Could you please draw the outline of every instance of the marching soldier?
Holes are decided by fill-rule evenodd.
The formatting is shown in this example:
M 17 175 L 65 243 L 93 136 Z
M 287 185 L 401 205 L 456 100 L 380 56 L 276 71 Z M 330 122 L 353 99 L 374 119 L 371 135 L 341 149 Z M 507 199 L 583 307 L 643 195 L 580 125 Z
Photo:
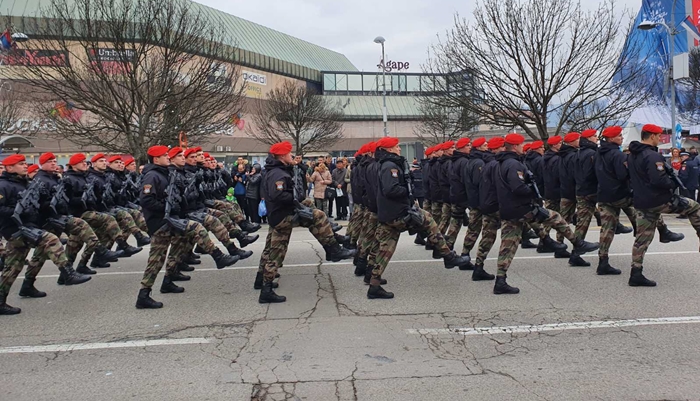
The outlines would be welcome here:
M 433 150 L 433 158 L 429 164 L 429 175 L 430 179 L 429 184 L 429 190 L 432 194 L 431 207 L 432 216 L 435 222 L 439 225 L 441 221 L 443 204 L 439 183 L 440 169 L 440 164 L 443 153 L 442 144 L 437 144 Z M 429 242 L 426 246 L 426 250 L 432 250 L 433 248 Z
M 597 131 L 593 129 L 587 129 L 582 132 L 579 141 L 579 149 L 573 161 L 574 167 L 574 178 L 576 185 L 576 221 L 575 234 L 577 238 L 585 239 L 592 218 L 595 212 L 597 200 L 597 192 L 598 184 L 594 167 L 594 160 L 597 149 Z M 590 262 L 583 260 L 580 255 L 572 254 L 568 262 L 572 266 L 590 266 Z
M 39 257 L 43 259 L 51 259 L 64 276 L 66 285 L 75 285 L 89 281 L 91 277 L 76 273 L 67 258 L 63 248 L 57 236 L 39 228 L 46 225 L 49 212 L 45 209 L 50 203 L 50 199 L 44 194 L 31 194 L 27 189 L 28 180 L 26 158 L 22 155 L 13 155 L 5 158 L 2 163 L 6 170 L 0 177 L 0 232 L 7 241 L 5 264 L 0 281 L 0 315 L 12 315 L 21 313 L 21 309 L 8 305 L 6 301 L 12 285 L 24 266 L 26 258 L 31 248 L 35 248 Z M 17 210 L 18 203 L 22 203 L 25 196 L 38 196 L 39 210 Z M 41 297 L 47 295 L 34 287 L 34 282 L 25 280 L 22 290 L 23 295 L 35 297 Z
M 151 289 L 166 260 L 166 254 L 171 243 L 176 244 L 170 249 L 174 261 L 180 260 L 190 250 L 183 246 L 178 246 L 178 237 L 188 242 L 195 242 L 203 248 L 214 260 L 218 269 L 229 266 L 237 261 L 238 257 L 223 254 L 209 238 L 208 232 L 202 225 L 194 221 L 179 218 L 183 200 L 178 201 L 168 192 L 170 181 L 168 147 L 158 145 L 150 147 L 147 152 L 149 163 L 144 168 L 140 201 L 151 239 L 151 245 L 147 266 L 141 283 L 142 287 L 137 297 L 136 308 L 143 309 L 162 308 L 163 303 L 155 301 L 150 297 Z M 179 293 L 183 292 L 184 288 L 175 286 L 170 279 L 170 275 L 176 272 L 176 263 L 168 263 L 163 283 L 166 292 Z
M 549 146 L 543 157 L 544 169 L 543 168 L 544 184 L 544 192 L 545 208 L 559 213 L 561 209 L 560 160 L 559 150 L 562 146 L 563 138 L 557 135 L 549 138 L 547 142 Z M 565 250 L 556 250 L 550 247 L 538 245 L 537 253 L 549 253 L 554 252 L 555 258 L 570 258 L 571 256 L 569 252 Z M 556 236 L 557 242 L 563 243 L 564 239 L 563 235 L 557 231 Z M 551 227 L 545 225 L 543 228 L 548 235 L 551 230 Z
M 347 228 L 346 233 L 350 238 L 350 244 L 348 245 L 348 249 L 356 249 L 357 245 L 358 232 L 358 228 L 360 225 L 363 217 L 362 214 L 362 205 L 357 203 L 356 197 L 356 192 L 354 186 L 357 180 L 355 177 L 357 167 L 363 156 L 358 149 L 355 155 L 349 171 L 348 171 L 350 182 L 349 187 L 352 188 L 353 206 Z M 299 165 L 296 157 L 295 156 L 295 168 Z
M 39 169 L 39 165 L 37 164 L 33 164 L 29 166 L 27 170 L 27 175 L 29 180 L 33 179 L 34 177 L 37 173 Z
M 450 225 L 445 238 L 449 248 L 453 249 L 457 237 L 464 223 L 466 215 L 466 208 L 468 207 L 467 184 L 467 177 L 469 162 L 469 157 L 471 150 L 470 138 L 461 138 L 456 143 L 449 177 L 450 189 L 450 202 L 452 205 Z
M 116 155 L 108 158 L 108 165 L 105 172 L 106 183 L 111 186 L 112 193 L 114 194 L 113 201 L 116 206 L 124 210 L 133 218 L 134 222 L 141 234 L 142 235 L 136 236 L 138 246 L 144 246 L 150 243 L 150 238 L 144 234 L 148 230 L 142 214 L 139 209 L 129 205 L 131 201 L 127 192 L 129 188 L 128 187 L 127 173 L 125 171 L 125 165 L 121 156 Z
M 358 222 L 357 229 L 357 250 L 354 260 L 355 269 L 354 274 L 359 277 L 365 275 L 368 263 L 367 254 L 363 255 L 361 247 L 367 235 L 369 219 L 367 218 L 369 212 L 368 207 L 364 200 L 366 196 L 366 190 L 365 171 L 370 164 L 373 163 L 373 159 L 374 143 L 367 143 L 361 147 L 358 151 L 360 159 L 357 166 L 352 175 L 353 201 L 361 206 L 360 215 L 362 220 Z
M 450 223 L 451 218 L 452 208 L 450 197 L 450 175 L 455 142 L 451 140 L 442 144 L 443 154 L 439 162 L 439 170 L 438 179 L 439 195 L 442 200 L 441 219 L 438 225 L 439 231 L 444 235 Z
M 559 172 L 561 201 L 560 205 L 561 215 L 569 224 L 573 224 L 576 207 L 576 184 L 574 175 L 576 170 L 575 163 L 577 153 L 579 148 L 580 134 L 576 132 L 572 132 L 565 135 L 563 139 L 563 143 L 558 153 L 560 159 L 559 164 Z
M 506 281 L 508 269 L 516 252 L 522 235 L 523 223 L 536 222 L 542 224 L 549 224 L 556 230 L 562 232 L 567 239 L 573 244 L 575 253 L 580 255 L 597 249 L 599 244 L 590 243 L 576 238 L 566 222 L 558 213 L 548 210 L 536 203 L 536 194 L 529 184 L 527 176 L 527 167 L 518 160 L 522 152 L 524 137 L 518 134 L 508 134 L 505 139 L 505 151 L 496 155 L 496 159 L 499 164 L 498 168 L 492 170 L 491 178 L 496 184 L 500 216 L 502 220 L 501 229 L 501 246 L 499 251 L 497 279 L 493 290 L 494 294 L 519 294 L 519 289 L 508 285 Z
M 377 201 L 379 226 L 376 235 L 379 245 L 367 295 L 369 299 L 386 299 L 393 298 L 393 294 L 384 290 L 381 286 L 382 276 L 395 250 L 401 232 L 408 230 L 413 231 L 421 231 L 427 235 L 427 239 L 444 259 L 444 265 L 448 269 L 464 265 L 470 260 L 466 257 L 460 257 L 450 250 L 431 215 L 427 212 L 415 206 L 415 201 L 412 197 L 407 175 L 406 161 L 400 154 L 399 139 L 391 137 L 385 137 L 376 142 L 376 157 L 380 164 Z
M 629 171 L 633 193 L 633 203 L 636 210 L 636 235 L 632 253 L 632 265 L 629 286 L 655 286 L 656 282 L 647 279 L 643 274 L 643 260 L 647 249 L 653 239 L 656 228 L 662 213 L 675 213 L 688 217 L 692 226 L 700 237 L 700 204 L 691 199 L 677 195 L 673 192 L 682 186 L 672 170 L 667 164 L 663 156 L 658 153 L 658 146 L 663 129 L 655 125 L 649 124 L 642 127 L 641 142 L 635 141 L 631 142 L 629 147 L 630 153 L 628 160 Z
M 489 145 L 484 137 L 476 138 L 472 143 L 472 148 L 470 152 L 470 158 L 467 165 L 466 177 L 467 191 L 467 198 L 469 210 L 469 217 L 467 229 L 463 244 L 462 256 L 469 255 L 475 244 L 482 230 L 483 216 L 480 205 L 480 190 L 482 170 L 487 163 L 493 159 L 493 153 L 489 151 Z M 472 270 L 474 266 L 470 264 L 464 266 L 464 270 Z

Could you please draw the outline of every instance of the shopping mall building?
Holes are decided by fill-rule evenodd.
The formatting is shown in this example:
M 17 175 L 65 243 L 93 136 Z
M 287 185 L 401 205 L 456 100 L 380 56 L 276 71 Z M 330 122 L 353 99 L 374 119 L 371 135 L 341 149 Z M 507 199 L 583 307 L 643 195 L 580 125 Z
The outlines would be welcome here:
M 430 77 L 420 73 L 402 73 L 388 72 L 384 78 L 380 72 L 360 72 L 344 55 L 274 30 L 205 6 L 201 6 L 207 13 L 226 24 L 239 49 L 238 72 L 246 78 L 246 104 L 241 118 L 244 122 L 227 133 L 213 136 L 210 144 L 205 145 L 205 150 L 218 157 L 234 158 L 239 155 L 246 155 L 257 159 L 265 155 L 267 146 L 247 135 L 253 128 L 253 119 L 245 113 L 254 113 L 256 104 L 274 88 L 289 80 L 315 89 L 343 110 L 343 138 L 326 151 L 335 156 L 352 155 L 362 144 L 383 136 L 382 93 L 384 81 L 386 86 L 389 134 L 401 139 L 403 153 L 409 160 L 423 152 L 423 145 L 417 141 L 413 131 L 421 120 L 417 98 L 433 93 Z M 37 115 L 25 115 L 2 133 L 5 142 L 4 153 L 12 153 L 19 147 L 28 145 L 25 138 L 31 143 L 31 147 L 22 148 L 22 153 L 36 157 L 41 153 L 50 151 L 59 156 L 59 163 L 63 163 L 69 154 L 79 151 L 95 152 L 101 149 L 80 148 L 68 141 L 53 136 L 55 129 L 48 117 Z M 5 2 L 0 12 L 4 17 L 3 22 L 10 22 L 16 31 L 25 32 L 32 39 L 21 44 L 21 49 L 32 54 L 32 41 L 43 40 L 31 32 L 26 20 L 35 17 L 41 0 Z M 0 67 L 4 70 L 2 76 L 12 76 L 11 69 L 23 67 L 6 63 Z

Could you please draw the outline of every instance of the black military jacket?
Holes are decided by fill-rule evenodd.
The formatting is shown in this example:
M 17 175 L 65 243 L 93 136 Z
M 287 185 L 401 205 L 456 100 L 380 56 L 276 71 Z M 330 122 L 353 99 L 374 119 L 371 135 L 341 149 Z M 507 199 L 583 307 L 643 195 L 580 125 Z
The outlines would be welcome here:
M 378 213 L 377 197 L 379 181 L 379 168 L 380 166 L 375 155 L 375 158 L 367 158 L 369 159 L 365 165 L 363 171 L 363 178 L 364 190 L 363 203 L 371 213 Z
M 576 183 L 575 179 L 576 163 L 576 157 L 578 149 L 565 144 L 563 144 L 559 151 L 559 155 L 560 159 L 559 166 L 560 190 L 561 198 L 572 200 L 576 200 Z
M 268 212 L 268 221 L 271 227 L 275 227 L 288 216 L 294 214 L 295 210 L 294 201 L 294 183 L 292 178 L 293 166 L 284 164 L 271 156 L 266 159 L 265 171 L 266 170 L 261 187 L 264 189 L 266 204 Z M 306 195 L 301 193 L 300 197 Z
M 627 166 L 627 155 L 621 151 L 618 145 L 607 141 L 603 140 L 597 151 L 594 162 L 596 175 L 598 182 L 597 198 L 598 202 L 608 203 L 618 201 L 630 197 L 631 193 L 629 173 Z
M 439 182 L 440 170 L 440 160 L 442 159 L 436 157 L 431 160 L 429 164 L 429 184 L 428 191 L 431 197 L 430 199 L 432 202 L 441 203 L 443 202 L 440 190 Z
M 499 165 L 494 173 L 499 205 L 500 217 L 505 220 L 513 220 L 521 218 L 526 214 L 533 210 L 533 202 L 535 195 L 525 181 L 526 179 L 524 174 L 526 167 L 523 163 L 519 161 L 519 156 L 514 152 L 507 151 L 496 154 L 496 159 Z
M 595 171 L 594 162 L 595 156 L 597 152 L 597 144 L 588 140 L 583 137 L 580 141 L 580 147 L 576 157 L 575 166 L 576 196 L 587 196 L 597 194 L 598 183 Z
M 351 183 L 353 199 L 353 202 L 363 206 L 364 204 L 362 199 L 364 195 L 364 184 L 362 180 L 363 176 L 363 162 L 366 157 L 361 155 L 356 158 L 352 168 L 351 177 Z
M 481 177 L 479 185 L 479 209 L 482 213 L 487 214 L 498 212 L 499 208 L 497 191 L 496 186 L 496 181 L 499 164 L 492 153 L 490 158 L 484 157 L 485 164 L 481 171 Z
M 544 161 L 542 155 L 535 151 L 529 151 L 525 156 L 525 164 L 529 170 L 533 173 L 535 181 L 541 194 L 544 194 L 545 189 L 544 178 Z
M 69 206 L 70 214 L 74 216 L 79 217 L 88 210 L 96 210 L 91 208 L 91 205 L 87 205 L 83 202 L 82 197 L 87 183 L 86 178 L 86 173 L 81 172 L 74 170 L 67 170 L 63 176 L 63 180 L 68 198 L 69 198 Z
M 558 201 L 561 199 L 560 182 L 560 174 L 559 169 L 560 161 L 560 157 L 557 151 L 550 149 L 545 152 L 545 153 L 542 159 L 544 166 L 543 170 L 544 190 L 544 198 L 548 200 L 553 200 Z
M 633 201 L 635 209 L 650 209 L 670 202 L 676 185 L 673 180 L 669 177 L 664 168 L 665 160 L 656 147 L 636 141 L 632 141 L 629 146 L 630 154 L 628 158 L 629 171 L 633 193 Z
M 452 157 L 444 155 L 440 158 L 439 165 L 438 181 L 437 190 L 439 194 L 437 198 L 441 202 L 446 203 L 450 203 L 450 180 L 449 176 L 451 169 L 452 161 Z
M 10 240 L 12 236 L 19 230 L 18 226 L 12 218 L 16 205 L 20 198 L 20 193 L 25 190 L 28 184 L 27 178 L 5 171 L 0 177 L 0 232 L 6 240 Z
M 379 149 L 377 152 L 379 171 L 379 190 L 377 195 L 378 213 L 378 221 L 384 223 L 388 223 L 406 216 L 412 200 L 409 198 L 408 179 L 404 173 L 404 168 L 405 158 Z
M 449 199 L 451 204 L 460 205 L 460 207 L 466 207 L 468 199 L 467 188 L 467 175 L 469 160 L 469 154 L 459 152 L 455 151 L 451 161 L 451 167 L 449 175 Z
M 141 183 L 141 188 L 139 200 L 148 229 L 149 236 L 153 234 L 167 223 L 164 221 L 166 200 L 167 197 L 166 192 L 169 180 L 169 171 L 167 167 L 151 164 L 147 164 L 144 168 Z

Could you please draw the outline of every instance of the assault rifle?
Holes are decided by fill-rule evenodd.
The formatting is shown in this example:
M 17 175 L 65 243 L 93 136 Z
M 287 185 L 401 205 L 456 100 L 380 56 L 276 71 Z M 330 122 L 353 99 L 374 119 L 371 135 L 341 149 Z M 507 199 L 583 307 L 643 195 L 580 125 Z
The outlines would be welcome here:
M 169 224 L 169 226 L 179 233 L 183 233 L 187 230 L 188 221 L 170 216 L 175 204 L 179 205 L 181 198 L 177 186 L 177 172 L 171 170 L 169 177 L 168 185 L 166 189 L 165 210 L 164 220 Z
M 526 168 L 524 171 L 525 182 L 528 187 L 535 193 L 535 201 L 539 204 L 543 203 L 543 198 L 535 180 L 534 174 L 530 170 Z
M 38 215 L 40 211 L 40 198 L 41 180 L 32 180 L 30 184 L 25 190 L 20 193 L 21 198 L 17 203 L 11 218 L 19 226 L 19 231 L 13 235 L 13 240 L 21 236 L 27 240 L 30 244 L 35 245 L 39 243 L 44 233 L 44 231 L 40 229 L 28 227 L 25 226 L 21 219 L 21 215 L 26 214 L 33 214 Z
M 299 202 L 300 192 L 303 194 L 303 185 L 300 180 L 301 178 L 300 169 L 296 165 L 293 170 L 293 174 L 292 178 L 293 182 L 293 190 L 295 213 L 293 217 L 293 222 L 297 222 L 301 227 L 309 227 L 313 222 L 314 218 L 312 209 L 303 205 Z
M 69 199 L 66 193 L 65 186 L 64 182 L 62 181 L 55 187 L 55 191 L 52 198 L 50 202 L 50 206 L 55 215 L 59 215 L 60 214 L 57 209 L 59 207 L 64 207 L 69 203 Z
M 91 177 L 86 179 L 86 183 L 81 199 L 85 207 L 88 208 L 88 203 L 97 203 L 97 198 L 95 192 L 95 179 Z

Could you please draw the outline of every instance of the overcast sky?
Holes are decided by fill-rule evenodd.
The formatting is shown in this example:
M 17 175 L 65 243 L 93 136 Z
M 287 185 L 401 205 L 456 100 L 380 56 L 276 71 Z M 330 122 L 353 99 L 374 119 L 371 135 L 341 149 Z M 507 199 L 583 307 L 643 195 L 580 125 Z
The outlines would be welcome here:
M 195 0 L 200 3 L 344 54 L 359 70 L 374 71 L 381 55 L 380 46 L 372 42 L 375 37 L 382 34 L 386 40 L 387 60 L 411 62 L 411 71 L 420 72 L 420 64 L 425 61 L 429 44 L 436 42 L 436 34 L 441 34 L 451 26 L 455 12 L 469 18 L 476 5 L 475 0 L 405 0 L 401 1 L 373 0 L 244 0 Z M 641 0 L 617 0 L 618 7 L 631 9 L 636 13 L 641 6 Z M 595 8 L 602 0 L 581 0 L 589 8 Z

